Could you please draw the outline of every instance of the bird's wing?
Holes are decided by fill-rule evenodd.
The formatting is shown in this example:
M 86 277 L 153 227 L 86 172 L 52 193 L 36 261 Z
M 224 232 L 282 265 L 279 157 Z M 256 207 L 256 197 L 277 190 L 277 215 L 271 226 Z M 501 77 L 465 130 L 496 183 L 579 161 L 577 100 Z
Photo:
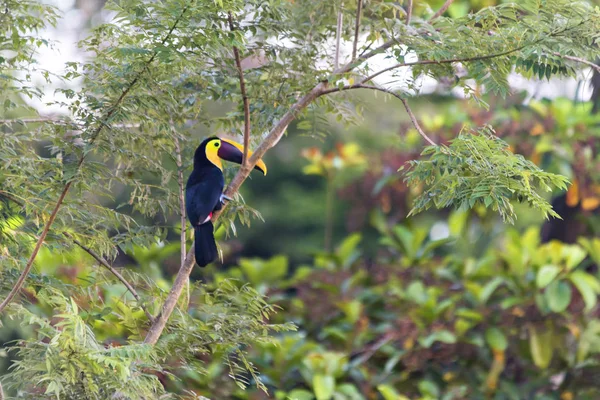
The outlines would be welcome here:
M 222 187 L 213 183 L 204 181 L 187 188 L 186 193 L 186 210 L 190 221 L 194 226 L 204 223 L 218 204 L 222 193 Z

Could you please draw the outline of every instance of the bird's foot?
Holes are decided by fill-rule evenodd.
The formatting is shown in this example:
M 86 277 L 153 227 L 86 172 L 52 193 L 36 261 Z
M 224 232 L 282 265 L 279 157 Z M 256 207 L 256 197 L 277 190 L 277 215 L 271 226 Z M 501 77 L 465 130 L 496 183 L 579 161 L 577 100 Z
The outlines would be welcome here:
M 227 202 L 228 201 L 232 201 L 233 199 L 231 197 L 227 196 L 223 193 L 224 194 L 221 194 L 220 198 L 220 202 L 224 204 L 226 199 Z

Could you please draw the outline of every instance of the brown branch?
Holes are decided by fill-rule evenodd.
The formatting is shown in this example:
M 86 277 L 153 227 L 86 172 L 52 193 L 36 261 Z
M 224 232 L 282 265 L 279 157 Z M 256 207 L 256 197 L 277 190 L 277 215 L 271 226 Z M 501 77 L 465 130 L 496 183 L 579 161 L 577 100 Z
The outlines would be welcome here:
M 244 126 L 243 143 L 244 145 L 242 163 L 243 166 L 247 164 L 248 153 L 250 133 L 250 116 L 249 101 L 247 96 L 244 76 L 239 51 L 237 47 L 233 45 L 233 49 L 236 66 L 238 72 L 240 83 L 240 89 L 242 97 L 244 113 Z M 233 32 L 235 29 L 231 12 L 229 12 L 228 17 L 230 30 Z
M 334 65 L 334 69 L 338 69 L 339 65 L 339 59 L 341 43 L 341 32 L 343 25 L 343 3 L 340 4 L 340 9 L 338 12 L 336 30 L 336 43 L 335 50 Z
M 327 86 L 327 82 L 321 82 L 296 102 L 271 130 L 267 136 L 258 147 L 250 158 L 247 165 L 241 167 L 225 191 L 225 195 L 232 196 L 236 192 L 248 176 L 258 161 L 263 157 L 265 153 L 279 141 L 285 132 L 287 127 L 310 103 L 316 99 Z M 175 307 L 192 270 L 195 262 L 193 249 L 190 249 L 187 254 L 185 262 L 181 267 L 162 307 L 160 312 L 148 332 L 144 342 L 148 344 L 155 344 L 160 337 L 166 326 L 167 322 Z M 218 219 L 223 210 L 213 212 L 213 222 Z
M 156 317 L 149 330 L 145 338 L 144 343 L 153 345 L 156 344 L 162 333 L 170 316 L 172 313 L 185 286 L 189 281 L 189 277 L 195 263 L 193 245 L 188 252 L 184 263 L 181 267 L 162 307 L 160 312 Z
M 84 245 L 67 232 L 63 232 L 62 234 L 91 256 L 104 267 L 112 273 L 117 279 L 123 283 L 123 284 L 136 300 L 144 312 L 148 319 L 152 322 L 154 322 L 154 318 L 144 305 L 140 297 L 137 292 L 129 282 L 113 267 L 108 263 L 108 261 L 99 255 L 92 249 Z
M 33 265 L 33 263 L 49 231 L 50 227 L 54 221 L 67 193 L 68 193 L 73 181 L 69 181 L 63 189 L 47 222 L 45 225 L 41 234 L 37 241 L 33 251 L 27 262 L 25 267 L 15 284 L 5 299 L 0 305 L 0 313 L 3 311 L 21 289 Z
M 0 314 L 21 289 L 31 269 L 39 251 L 73 182 L 69 181 L 64 187 L 44 228 L 24 269 L 13 287 L 5 299 L 0 305 Z M 121 102 L 137 82 L 146 69 L 153 61 L 159 52 L 155 51 L 150 59 L 144 65 L 144 67 L 125 88 L 118 99 L 114 103 L 100 122 L 97 128 L 91 133 L 89 144 L 91 146 L 116 111 Z M 176 19 L 168 33 L 160 44 L 164 45 L 189 7 L 187 5 L 182 11 L 178 18 Z M 85 160 L 86 152 L 80 158 L 77 167 L 78 171 Z
M 400 338 L 399 334 L 396 332 L 386 332 L 382 337 L 366 348 L 358 353 L 359 354 L 363 353 L 351 364 L 355 365 L 359 365 L 364 363 L 370 359 L 379 349 L 387 344 Z
M 407 100 L 403 98 L 400 98 L 410 118 L 413 125 L 420 135 L 433 146 L 437 146 L 437 144 L 427 136 L 420 126 L 416 118 L 408 104 Z
M 373 90 L 380 91 L 393 96 L 401 100 L 410 118 L 412 123 L 415 127 L 419 134 L 432 146 L 436 146 L 436 143 L 431 139 L 428 136 L 422 129 L 419 124 L 415 116 L 409 106 L 405 98 L 401 96 L 393 91 L 385 88 L 357 83 L 359 84 L 355 84 L 338 88 L 332 88 L 321 92 L 321 95 L 324 95 L 337 92 L 355 89 L 368 89 Z
M 352 62 L 356 59 L 358 42 L 359 36 L 360 27 L 361 23 L 362 5 L 363 0 L 357 0 L 357 9 L 355 23 L 355 32 L 353 46 L 352 56 L 351 60 Z
M 446 0 L 444 4 L 442 6 L 428 21 L 430 23 L 434 20 L 438 18 L 444 14 L 449 7 L 454 1 L 455 0 Z
M 411 21 L 412 14 L 413 8 L 413 0 L 408 0 L 407 8 L 406 21 L 406 25 L 409 25 Z
M 568 60 L 584 64 L 592 68 L 597 72 L 600 73 L 600 66 L 594 63 L 578 57 L 565 55 L 562 54 L 557 52 L 555 52 L 551 54 L 564 58 Z

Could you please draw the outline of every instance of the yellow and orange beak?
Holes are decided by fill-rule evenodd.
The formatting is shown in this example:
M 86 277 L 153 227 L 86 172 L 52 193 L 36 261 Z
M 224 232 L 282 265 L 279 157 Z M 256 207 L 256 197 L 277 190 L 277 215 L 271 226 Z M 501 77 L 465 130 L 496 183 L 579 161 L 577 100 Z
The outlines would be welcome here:
M 221 138 L 221 145 L 217 153 L 220 158 L 224 160 L 234 162 L 238 164 L 242 163 L 244 149 L 243 145 L 233 141 L 226 139 Z M 265 164 L 262 160 L 259 160 L 254 168 L 261 171 L 265 176 L 267 173 L 267 168 Z M 248 150 L 248 157 L 252 156 L 252 151 Z

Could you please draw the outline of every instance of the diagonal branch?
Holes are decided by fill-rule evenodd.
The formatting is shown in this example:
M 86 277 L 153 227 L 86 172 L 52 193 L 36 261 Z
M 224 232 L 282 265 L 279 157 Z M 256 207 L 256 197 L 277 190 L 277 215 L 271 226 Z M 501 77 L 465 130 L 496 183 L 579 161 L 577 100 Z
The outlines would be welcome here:
M 444 4 L 442 6 L 428 21 L 430 23 L 434 20 L 438 18 L 444 14 L 452 3 L 455 1 L 453 0 L 446 0 Z
M 91 256 L 104 267 L 110 271 L 117 279 L 119 279 L 136 300 L 146 315 L 150 322 L 154 322 L 154 318 L 144 305 L 141 298 L 131 284 L 113 267 L 108 263 L 108 261 L 99 255 L 92 249 L 84 245 L 67 232 L 63 232 L 64 237 L 65 236 L 87 253 Z
M 420 135 L 433 146 L 437 146 L 437 144 L 428 137 L 424 131 L 423 131 L 418 122 L 417 119 L 409 106 L 407 100 L 404 98 L 400 98 L 409 116 L 413 125 Z
M 393 96 L 401 100 L 410 118 L 412 123 L 420 135 L 432 146 L 436 146 L 436 143 L 423 131 L 418 122 L 415 116 L 409 106 L 406 99 L 395 92 L 389 89 L 384 88 L 376 86 L 362 84 L 362 83 L 346 86 L 339 88 L 333 88 L 322 91 L 320 95 L 324 95 L 337 92 L 355 89 L 368 89 L 373 90 L 380 91 Z
M 584 64 L 592 68 L 597 72 L 600 73 L 600 66 L 594 63 L 584 59 L 578 57 L 566 55 L 564 55 L 558 52 L 555 52 L 551 54 L 553 54 L 568 60 Z
M 240 83 L 240 89 L 242 97 L 244 113 L 244 128 L 243 141 L 244 147 L 243 152 L 242 165 L 246 165 L 247 163 L 250 133 L 250 118 L 249 101 L 247 96 L 245 82 L 239 50 L 236 46 L 233 46 L 233 50 L 235 59 L 236 67 L 238 72 Z M 231 12 L 229 12 L 228 17 L 230 30 L 233 32 L 235 29 Z
M 362 7 L 363 0 L 357 0 L 357 7 L 355 23 L 355 32 L 353 45 L 352 56 L 351 60 L 352 62 L 356 59 L 358 42 L 359 36 L 360 27 L 361 23 Z
M 27 262 L 25 267 L 15 284 L 7 296 L 0 305 L 0 314 L 21 289 L 30 271 L 44 241 L 72 184 L 73 180 L 67 182 L 62 191 L 40 236 L 37 241 L 33 251 Z M 150 59 L 145 63 L 143 67 L 123 90 L 120 96 L 112 105 L 101 120 L 97 128 L 92 131 L 88 145 L 91 146 L 95 141 L 112 116 L 114 115 L 122 101 L 146 71 L 148 66 L 153 62 L 159 51 L 155 51 Z M 160 44 L 164 45 L 173 32 L 188 8 L 186 5 Z M 86 151 L 80 158 L 77 165 L 77 170 L 79 170 L 85 159 L 87 152 Z

